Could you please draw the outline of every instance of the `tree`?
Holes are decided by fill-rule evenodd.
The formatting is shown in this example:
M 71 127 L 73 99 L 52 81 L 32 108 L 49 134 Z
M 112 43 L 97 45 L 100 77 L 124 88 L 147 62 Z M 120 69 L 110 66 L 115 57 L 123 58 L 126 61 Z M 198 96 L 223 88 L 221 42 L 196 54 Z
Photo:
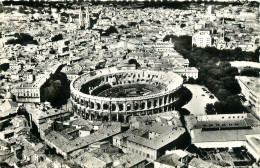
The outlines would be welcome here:
M 0 65 L 0 71 L 7 71 L 9 68 L 9 63 L 4 63 Z
M 244 68 L 242 71 L 241 69 L 240 75 L 242 76 L 257 77 L 259 76 L 260 70 L 260 69 L 253 68 L 249 67 Z
M 6 42 L 6 44 L 19 44 L 23 45 L 32 44 L 38 45 L 38 42 L 37 41 L 33 39 L 33 37 L 29 34 L 19 33 L 21 34 L 16 33 L 15 36 L 17 39 L 11 39 Z
M 225 73 L 223 70 L 224 69 L 217 68 L 213 68 L 208 71 L 210 75 L 211 76 L 215 79 L 219 80 L 221 78 L 227 75 Z
M 224 41 L 229 42 L 230 42 L 230 38 L 226 37 L 224 37 Z
M 190 111 L 185 108 L 181 108 L 180 110 L 179 108 L 179 113 L 182 115 L 190 115 Z
M 114 26 L 110 26 L 105 32 L 105 33 L 101 35 L 106 36 L 108 36 L 113 33 L 118 33 L 118 31 Z
M 0 13 L 6 12 L 4 13 L 10 13 L 15 10 L 15 8 L 7 7 L 0 6 Z
M 36 13 L 34 9 L 31 9 L 31 14 L 35 14 Z
M 177 91 L 176 92 L 177 97 L 179 97 L 179 98 L 175 103 L 176 110 L 177 109 L 179 109 L 190 101 L 192 97 L 192 94 L 190 90 L 185 87 L 183 87 Z
M 24 8 L 25 7 L 19 7 L 18 12 L 21 13 L 25 13 Z
M 231 113 L 241 113 L 245 111 L 245 110 L 240 101 L 240 97 L 237 95 L 230 95 L 232 96 L 228 96 L 226 102 L 227 102 L 226 105 L 226 109 L 228 109 L 228 112 Z
M 51 75 L 49 79 L 43 84 L 40 90 L 41 92 L 41 101 L 48 101 L 52 104 L 51 105 L 57 108 L 60 108 L 62 105 L 67 103 L 67 100 L 70 96 L 70 84 L 67 78 L 66 74 L 65 74 L 61 72 L 56 72 L 56 73 Z
M 187 76 L 186 75 L 182 75 L 183 81 L 186 81 L 187 80 Z
M 222 113 L 227 113 L 227 112 L 225 108 L 225 103 L 220 101 L 218 101 L 214 103 L 214 109 L 215 109 L 217 113 L 224 114 Z
M 190 77 L 187 82 L 187 83 L 192 84 L 196 83 L 195 79 L 192 77 Z
M 57 34 L 59 35 L 55 35 L 55 36 L 51 38 L 52 42 L 58 41 L 63 39 L 63 35 L 61 34 Z
M 154 22 L 157 24 L 161 24 L 162 23 L 158 20 Z
M 205 112 L 208 114 L 215 114 L 216 112 L 214 108 L 214 105 L 211 103 L 207 103 L 205 108 Z
M 229 77 L 226 77 L 222 79 L 224 82 L 225 88 L 231 92 L 232 94 L 236 94 L 240 93 L 241 89 L 240 86 L 234 77 L 227 76 Z
M 239 75 L 238 70 L 236 67 L 231 67 L 230 63 L 226 68 L 224 68 L 226 74 L 230 76 L 235 76 Z
M 55 54 L 56 52 L 52 47 L 49 52 L 51 54 Z
M 136 22 L 129 22 L 129 24 L 128 22 L 129 26 L 134 27 L 139 23 Z
M 181 24 L 180 27 L 182 28 L 186 26 L 186 24 Z
M 217 113 L 221 114 L 234 113 L 241 113 L 245 111 L 244 107 L 241 105 L 239 96 L 237 95 L 231 95 L 233 96 L 228 96 L 226 101 L 219 101 L 214 103 L 214 109 L 215 109 Z
M 217 93 L 216 92 L 216 96 L 220 99 L 218 100 L 224 100 L 230 95 L 230 91 L 229 91 L 226 89 L 219 89 Z
M 124 25 L 119 25 L 121 26 L 117 27 L 123 29 L 128 28 L 128 27 Z

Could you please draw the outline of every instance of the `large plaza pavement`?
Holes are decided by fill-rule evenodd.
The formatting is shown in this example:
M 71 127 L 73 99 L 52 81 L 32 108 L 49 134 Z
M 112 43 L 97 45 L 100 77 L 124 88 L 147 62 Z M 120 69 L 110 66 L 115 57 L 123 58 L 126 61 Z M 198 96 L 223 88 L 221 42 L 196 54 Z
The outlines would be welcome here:
M 214 96 L 214 98 L 213 99 L 209 98 L 212 93 L 206 93 L 206 91 L 202 91 L 204 90 L 201 88 L 205 88 L 208 92 L 208 89 L 205 87 L 200 85 L 188 84 L 184 84 L 185 87 L 189 89 L 192 93 L 192 98 L 190 102 L 184 106 L 183 107 L 190 111 L 190 113 L 196 116 L 201 115 L 207 114 L 205 112 L 205 108 L 207 103 L 211 103 L 215 104 L 214 103 L 219 100 Z

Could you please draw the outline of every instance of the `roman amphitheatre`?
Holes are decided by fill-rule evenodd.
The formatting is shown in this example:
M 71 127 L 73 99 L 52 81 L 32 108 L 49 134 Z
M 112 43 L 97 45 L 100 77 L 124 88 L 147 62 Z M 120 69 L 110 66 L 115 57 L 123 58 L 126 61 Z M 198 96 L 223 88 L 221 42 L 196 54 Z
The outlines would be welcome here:
M 179 94 L 180 90 L 183 86 L 183 81 L 182 77 L 175 73 L 171 72 L 144 70 L 121 70 L 114 67 L 111 68 L 99 70 L 84 74 L 73 80 L 70 86 L 73 111 L 83 118 L 91 120 L 108 120 L 108 119 L 120 121 L 127 121 L 128 117 L 134 115 L 149 115 L 171 111 L 175 109 L 175 102 L 179 100 Z

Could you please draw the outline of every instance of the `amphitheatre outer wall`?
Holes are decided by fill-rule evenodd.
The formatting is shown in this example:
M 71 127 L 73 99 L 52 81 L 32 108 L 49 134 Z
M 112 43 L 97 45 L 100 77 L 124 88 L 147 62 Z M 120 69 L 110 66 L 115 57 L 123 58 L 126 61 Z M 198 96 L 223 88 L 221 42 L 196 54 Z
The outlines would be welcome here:
M 91 73 L 87 73 L 80 76 L 72 81 L 70 86 L 71 92 L 71 96 L 73 111 L 83 118 L 91 120 L 106 120 L 123 121 L 127 121 L 129 116 L 136 115 L 148 115 L 170 111 L 175 110 L 175 103 L 179 98 L 176 92 L 181 88 L 183 84 L 183 80 L 181 76 L 175 73 L 171 72 L 154 71 L 146 70 L 120 70 L 116 68 L 109 68 L 95 71 Z M 158 92 L 136 97 L 115 98 L 113 97 L 102 97 L 91 95 L 91 91 L 103 86 L 104 84 L 108 84 L 114 87 L 121 85 L 132 84 L 147 84 L 155 86 L 161 85 L 163 89 Z M 84 84 L 93 82 L 92 81 L 97 81 L 97 78 L 99 82 L 96 82 L 96 86 L 89 86 L 89 93 L 84 93 L 80 90 Z

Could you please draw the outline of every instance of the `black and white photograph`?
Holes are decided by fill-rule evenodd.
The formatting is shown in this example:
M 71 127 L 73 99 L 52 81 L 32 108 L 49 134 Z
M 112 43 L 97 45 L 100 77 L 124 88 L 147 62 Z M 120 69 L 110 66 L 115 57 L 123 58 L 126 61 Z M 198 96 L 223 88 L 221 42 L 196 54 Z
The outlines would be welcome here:
M 260 0 L 0 0 L 0 168 L 260 168 Z

